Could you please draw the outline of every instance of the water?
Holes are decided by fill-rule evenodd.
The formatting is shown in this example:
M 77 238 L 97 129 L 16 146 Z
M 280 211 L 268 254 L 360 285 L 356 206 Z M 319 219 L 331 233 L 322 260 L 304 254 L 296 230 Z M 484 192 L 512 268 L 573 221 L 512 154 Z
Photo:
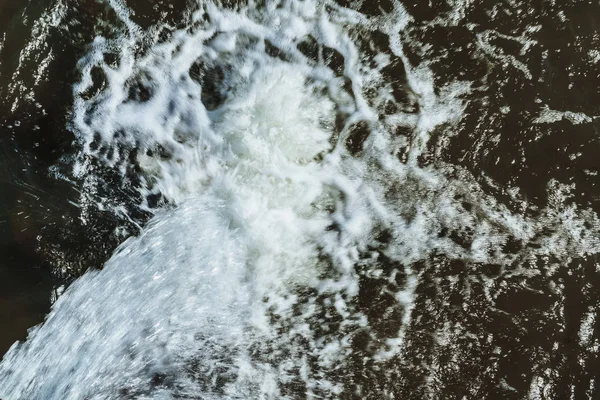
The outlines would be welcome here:
M 2 85 L 8 116 L 2 128 L 11 133 L 31 132 L 18 159 L 47 157 L 29 168 L 40 205 L 27 204 L 28 242 L 57 282 L 54 306 L 43 324 L 32 329 L 26 342 L 15 344 L 0 362 L 0 395 L 5 399 L 420 398 L 592 398 L 597 391 L 597 256 L 600 246 L 596 187 L 594 63 L 593 5 L 511 2 L 511 7 L 455 1 L 426 6 L 390 2 L 276 1 L 223 4 L 207 3 L 143 5 L 116 1 L 69 4 L 61 0 L 20 12 L 32 32 L 12 65 L 12 78 Z M 62 87 L 57 105 L 44 89 Z M 81 273 L 107 259 L 102 269 Z M 39 124 L 51 112 L 53 124 Z M 66 34 L 71 46 L 56 38 Z

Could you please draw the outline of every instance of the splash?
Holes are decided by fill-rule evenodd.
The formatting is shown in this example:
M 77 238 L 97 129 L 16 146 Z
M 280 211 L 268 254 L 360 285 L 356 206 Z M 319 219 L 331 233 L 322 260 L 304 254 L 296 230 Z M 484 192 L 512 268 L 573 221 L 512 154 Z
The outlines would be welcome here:
M 423 163 L 430 139 L 441 125 L 451 126 L 461 120 L 470 83 L 457 81 L 438 88 L 426 62 L 414 66 L 403 51 L 404 32 L 413 20 L 397 1 L 391 11 L 372 18 L 332 2 L 306 1 L 251 3 L 232 10 L 209 2 L 188 12 L 180 29 L 163 24 L 145 30 L 133 23 L 125 5 L 112 1 L 121 35 L 116 39 L 97 38 L 79 64 L 81 79 L 74 89 L 73 126 L 81 152 L 74 161 L 73 175 L 83 182 L 81 205 L 101 208 L 128 217 L 127 204 L 118 202 L 111 193 L 129 185 L 139 196 L 125 200 L 154 215 L 140 235 L 123 242 L 102 271 L 85 274 L 60 297 L 44 325 L 33 329 L 27 342 L 13 347 L 0 365 L 0 393 L 7 398 L 46 399 L 118 398 L 167 399 L 342 397 L 392 393 L 421 278 L 419 265 L 436 255 L 472 263 L 494 263 L 502 268 L 542 255 L 569 257 L 598 252 L 596 215 L 564 204 L 569 190 L 556 182 L 548 209 L 537 210 L 536 218 L 514 212 L 485 193 L 469 173 L 453 165 Z M 100 171 L 110 171 L 118 183 L 106 193 Z M 534 244 L 509 253 L 501 250 L 511 240 Z M 533 209 L 514 192 L 511 200 L 527 209 Z M 398 86 L 404 86 L 404 98 L 393 95 Z

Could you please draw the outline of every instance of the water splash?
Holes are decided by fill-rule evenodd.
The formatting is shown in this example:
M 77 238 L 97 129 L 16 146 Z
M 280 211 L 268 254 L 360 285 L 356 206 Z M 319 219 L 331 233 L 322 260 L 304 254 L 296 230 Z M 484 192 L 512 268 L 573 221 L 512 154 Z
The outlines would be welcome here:
M 549 207 L 539 211 L 515 194 L 511 200 L 536 214 L 515 213 L 484 192 L 469 173 L 454 165 L 423 163 L 430 139 L 441 125 L 451 126 L 461 120 L 471 83 L 455 81 L 439 89 L 426 61 L 414 66 L 403 51 L 404 32 L 413 20 L 397 1 L 389 12 L 372 18 L 328 1 L 276 1 L 230 10 L 208 2 L 188 14 L 183 30 L 161 25 L 145 31 L 133 23 L 124 4 L 111 2 L 123 28 L 119 39 L 96 38 L 88 55 L 80 61 L 81 80 L 75 87 L 73 125 L 81 151 L 74 163 L 74 175 L 84 181 L 81 204 L 127 215 L 126 205 L 99 195 L 98 169 L 111 170 L 122 185 L 131 185 L 140 194 L 137 206 L 156 215 L 141 235 L 124 243 L 101 272 L 88 273 L 62 294 L 45 324 L 31 332 L 28 342 L 14 347 L 0 365 L 0 393 L 9 398 L 46 399 L 149 398 L 294 398 L 308 396 L 331 398 L 392 393 L 422 276 L 418 267 L 435 255 L 465 262 L 497 264 L 502 270 L 535 257 L 551 255 L 564 259 L 598 252 L 598 220 L 594 213 L 567 205 L 569 188 L 553 183 Z M 517 251 L 503 251 L 511 239 L 525 244 Z M 400 85 L 406 98 L 393 95 Z M 440 347 L 449 338 L 439 334 Z

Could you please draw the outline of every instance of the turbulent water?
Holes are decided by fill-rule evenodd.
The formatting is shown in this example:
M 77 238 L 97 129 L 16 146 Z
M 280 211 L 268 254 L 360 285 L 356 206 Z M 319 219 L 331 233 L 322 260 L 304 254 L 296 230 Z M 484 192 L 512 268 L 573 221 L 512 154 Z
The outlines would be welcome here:
M 55 275 L 73 283 L 60 294 L 43 324 L 29 330 L 28 340 L 14 345 L 0 363 L 0 397 L 9 399 L 294 399 L 298 398 L 383 399 L 524 399 L 593 398 L 597 393 L 599 335 L 596 315 L 600 296 L 596 255 L 600 250 L 597 175 L 598 44 L 594 5 L 554 1 L 475 4 L 467 0 L 408 4 L 395 1 L 266 0 L 232 4 L 211 2 L 138 5 L 135 1 L 57 1 L 34 11 L 25 7 L 21 14 L 32 34 L 11 64 L 2 66 L 5 119 L 2 128 L 13 135 L 21 129 L 63 131 L 41 171 L 70 192 L 50 201 L 47 189 L 39 193 L 40 207 L 27 213 L 51 215 L 61 200 L 70 210 L 44 225 L 32 241 Z M 52 108 L 52 77 L 61 78 L 65 111 L 56 105 L 53 128 L 39 124 Z M 23 153 L 37 160 L 39 141 Z M 85 270 L 104 257 L 108 260 L 101 269 Z M 0 49 L 10 45 L 6 31 Z

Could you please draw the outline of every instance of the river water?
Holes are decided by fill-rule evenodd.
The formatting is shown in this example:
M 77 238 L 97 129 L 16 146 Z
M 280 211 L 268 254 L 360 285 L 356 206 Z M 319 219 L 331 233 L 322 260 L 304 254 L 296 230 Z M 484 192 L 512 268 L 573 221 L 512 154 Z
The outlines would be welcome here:
M 599 140 L 600 5 L 586 1 L 399 1 L 267 0 L 233 1 L 41 0 L 36 2 L 0 0 L 0 204 L 0 278 L 0 351 L 7 351 L 0 363 L 0 397 L 5 400 L 160 399 L 589 399 L 599 396 L 600 219 Z

